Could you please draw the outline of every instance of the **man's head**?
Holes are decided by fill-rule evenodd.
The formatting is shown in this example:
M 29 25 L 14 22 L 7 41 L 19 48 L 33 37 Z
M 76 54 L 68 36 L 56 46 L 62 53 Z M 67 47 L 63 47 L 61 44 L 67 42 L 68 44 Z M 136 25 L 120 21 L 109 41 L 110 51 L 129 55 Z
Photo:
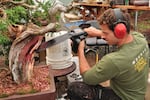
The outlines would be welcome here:
M 104 33 L 111 35 L 108 33 L 113 33 L 114 37 L 116 40 L 119 39 L 121 40 L 122 39 L 130 32 L 130 16 L 127 12 L 126 10 L 122 10 L 118 8 L 114 9 L 109 9 L 104 12 L 98 19 L 100 25 L 103 32 Z M 110 37 L 113 38 L 113 36 Z M 114 42 L 113 44 L 115 44 Z M 109 37 L 108 38 L 109 40 Z M 107 38 L 106 39 L 107 41 Z

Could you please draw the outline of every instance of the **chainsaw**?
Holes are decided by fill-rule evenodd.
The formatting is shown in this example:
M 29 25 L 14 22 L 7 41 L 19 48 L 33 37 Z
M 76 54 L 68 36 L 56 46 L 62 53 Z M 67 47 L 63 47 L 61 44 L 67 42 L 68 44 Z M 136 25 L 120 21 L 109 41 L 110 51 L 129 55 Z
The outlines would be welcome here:
M 87 33 L 84 31 L 82 30 L 85 28 L 91 27 L 91 26 L 96 28 L 98 29 L 100 28 L 97 21 L 95 20 L 91 20 L 93 21 L 88 21 L 82 24 L 80 24 L 78 28 L 73 29 L 67 33 L 60 36 L 58 36 L 45 42 L 42 42 L 38 49 L 37 48 L 36 52 L 40 52 L 46 49 L 47 48 L 48 48 L 64 41 L 68 39 L 71 39 L 73 43 L 72 44 L 72 51 L 75 53 L 77 53 L 79 43 L 84 39 L 85 39 L 86 45 L 89 46 L 96 46 L 107 45 L 107 42 L 104 40 L 100 38 L 96 37 L 87 37 Z

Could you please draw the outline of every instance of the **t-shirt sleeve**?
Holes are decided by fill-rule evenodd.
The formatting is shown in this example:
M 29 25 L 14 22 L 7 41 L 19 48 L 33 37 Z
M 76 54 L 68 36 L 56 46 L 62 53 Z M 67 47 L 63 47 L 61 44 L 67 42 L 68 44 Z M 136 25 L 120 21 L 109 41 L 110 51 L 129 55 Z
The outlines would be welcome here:
M 113 62 L 112 64 L 112 59 L 107 56 L 104 56 L 102 59 L 89 70 L 82 74 L 83 78 L 83 81 L 88 84 L 95 85 L 100 83 L 111 79 L 120 72 L 119 71 L 119 70 Z

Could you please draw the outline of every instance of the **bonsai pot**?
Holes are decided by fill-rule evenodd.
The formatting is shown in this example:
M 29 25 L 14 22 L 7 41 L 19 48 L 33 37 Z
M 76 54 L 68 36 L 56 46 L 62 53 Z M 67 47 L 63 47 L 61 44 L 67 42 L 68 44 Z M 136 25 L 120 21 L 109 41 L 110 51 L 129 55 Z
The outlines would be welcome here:
M 53 74 L 50 66 L 49 65 L 50 68 L 48 68 L 49 70 L 50 81 L 49 88 L 47 90 L 43 90 L 39 92 L 34 93 L 20 94 L 16 94 L 1 98 L 0 99 L 1 100 L 55 100 L 56 94 L 56 90 L 55 85 L 54 78 Z M 42 65 L 42 66 L 39 67 L 48 67 L 49 66 Z M 36 67 L 38 67 L 37 65 Z

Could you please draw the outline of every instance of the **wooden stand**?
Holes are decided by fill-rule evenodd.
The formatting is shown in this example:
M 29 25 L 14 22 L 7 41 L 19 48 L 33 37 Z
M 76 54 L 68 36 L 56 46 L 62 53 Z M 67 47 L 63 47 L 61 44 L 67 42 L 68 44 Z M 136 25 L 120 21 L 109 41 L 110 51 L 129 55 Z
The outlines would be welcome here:
M 62 69 L 52 69 L 52 70 L 54 77 L 64 76 L 71 73 L 72 72 L 76 69 L 76 66 L 74 62 L 73 63 L 70 67 Z

